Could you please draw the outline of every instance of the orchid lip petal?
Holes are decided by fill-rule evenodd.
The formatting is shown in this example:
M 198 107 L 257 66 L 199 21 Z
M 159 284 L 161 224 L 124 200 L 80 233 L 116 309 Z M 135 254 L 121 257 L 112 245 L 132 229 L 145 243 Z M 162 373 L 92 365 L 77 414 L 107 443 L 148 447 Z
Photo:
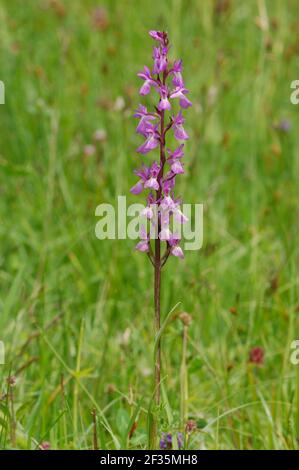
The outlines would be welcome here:
M 165 110 L 169 110 L 171 109 L 171 105 L 168 99 L 169 98 L 162 98 L 159 103 L 158 106 L 158 108 L 160 111 Z
M 171 168 L 172 172 L 176 174 L 183 174 L 184 172 L 183 166 L 182 165 L 180 161 L 174 161 L 174 163 L 172 163 Z
M 131 193 L 135 195 L 139 195 L 143 190 L 143 185 L 142 181 L 140 181 L 136 183 L 130 190 Z
M 144 185 L 145 188 L 148 188 L 153 189 L 157 191 L 159 190 L 159 184 L 156 178 L 152 177 L 149 180 L 148 179 Z
M 136 250 L 142 252 L 148 252 L 149 250 L 148 241 L 145 240 L 141 240 L 140 243 L 139 241 L 135 247 Z
M 178 246 L 176 246 L 171 249 L 171 254 L 174 256 L 178 257 L 182 259 L 184 258 L 184 254 L 182 249 Z

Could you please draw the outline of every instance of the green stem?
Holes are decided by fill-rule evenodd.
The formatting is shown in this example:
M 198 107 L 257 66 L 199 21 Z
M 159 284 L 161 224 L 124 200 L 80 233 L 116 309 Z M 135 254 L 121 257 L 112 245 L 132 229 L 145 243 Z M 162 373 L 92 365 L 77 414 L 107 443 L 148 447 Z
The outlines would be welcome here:
M 181 423 L 183 427 L 185 425 L 188 417 L 188 385 L 187 368 L 186 364 L 187 356 L 187 352 L 188 330 L 188 326 L 184 324 L 183 335 L 182 360 L 181 365 L 181 372 L 180 376 L 181 380 Z

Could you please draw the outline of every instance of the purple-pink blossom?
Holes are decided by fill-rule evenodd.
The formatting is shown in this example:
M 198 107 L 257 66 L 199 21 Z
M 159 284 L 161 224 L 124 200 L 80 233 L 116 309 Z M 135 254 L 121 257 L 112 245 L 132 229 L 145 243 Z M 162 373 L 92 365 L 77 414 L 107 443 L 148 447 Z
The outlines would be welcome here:
M 176 87 L 170 95 L 170 98 L 179 98 L 179 103 L 181 107 L 185 109 L 191 106 L 192 106 L 192 104 L 190 100 L 186 97 L 186 95 L 189 91 L 182 85 L 180 85 Z
M 177 140 L 185 140 L 189 139 L 189 136 L 185 130 L 183 126 L 183 125 L 185 121 L 184 117 L 182 115 L 181 110 L 177 115 L 172 118 L 173 120 L 173 125 L 174 135 Z
M 144 80 L 144 82 L 139 91 L 140 95 L 144 96 L 145 95 L 149 94 L 149 93 L 151 90 L 151 86 L 155 86 L 155 82 L 151 76 L 151 75 L 150 71 L 148 67 L 144 66 L 144 67 L 143 71 L 142 71 L 137 74 L 140 78 Z
M 138 108 L 133 116 L 140 119 L 138 124 L 136 128 L 136 132 L 142 135 L 145 135 L 147 127 L 150 125 L 150 121 L 152 121 L 156 119 L 155 115 L 148 113 L 147 108 L 144 106 L 140 104 Z
M 169 91 L 166 85 L 161 85 L 159 89 L 160 96 L 160 100 L 158 106 L 158 108 L 160 111 L 165 110 L 169 110 L 171 109 L 171 105 L 168 98 L 169 96 Z
M 153 126 L 151 123 L 147 122 L 144 128 L 143 134 L 146 138 L 145 142 L 140 146 L 137 148 L 137 152 L 142 154 L 146 154 L 157 147 L 158 146 L 160 141 L 160 137 L 157 128 L 157 126 Z
M 164 46 L 162 47 L 154 47 L 153 52 L 153 57 L 154 63 L 153 70 L 153 74 L 157 74 L 157 75 L 167 70 L 167 60 L 168 48 Z

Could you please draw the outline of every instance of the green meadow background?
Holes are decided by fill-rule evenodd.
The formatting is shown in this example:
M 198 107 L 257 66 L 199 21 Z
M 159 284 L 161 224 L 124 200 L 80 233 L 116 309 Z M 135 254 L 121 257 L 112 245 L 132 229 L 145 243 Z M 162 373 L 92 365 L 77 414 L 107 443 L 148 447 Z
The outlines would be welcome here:
M 153 340 L 153 269 L 145 256 L 134 251 L 134 240 L 98 241 L 95 236 L 95 207 L 102 202 L 115 203 L 118 195 L 128 195 L 128 203 L 144 201 L 128 192 L 136 180 L 132 169 L 154 156 L 141 157 L 134 152 L 140 141 L 132 115 L 139 102 L 137 73 L 145 64 L 150 65 L 153 42 L 147 33 L 149 29 L 167 29 L 172 43 L 171 57 L 184 59 L 184 77 L 194 106 L 186 112 L 186 128 L 190 135 L 185 154 L 186 174 L 178 179 L 177 187 L 186 202 L 204 203 L 204 244 L 202 250 L 186 252 L 186 260 L 170 259 L 163 273 L 162 318 L 180 301 L 163 334 L 163 403 L 159 411 L 159 432 L 185 432 L 182 406 L 196 428 L 185 436 L 185 446 L 192 449 L 298 449 L 299 423 L 299 368 L 290 362 L 292 340 L 299 339 L 299 301 L 298 297 L 299 107 L 290 103 L 290 83 L 299 78 L 299 5 L 297 0 L 172 0 L 158 1 L 0 0 L 0 78 L 6 85 L 6 104 L 0 107 L 0 338 L 6 346 L 5 365 L 0 365 L 0 448 L 36 449 L 50 445 L 52 449 L 95 448 L 95 429 L 100 449 L 147 449 L 147 414 L 152 392 Z M 182 341 L 183 325 L 178 316 L 183 310 L 192 317 L 184 355 Z M 263 347 L 264 359 L 260 366 L 248 362 L 253 347 Z M 188 396 L 183 392 L 185 379 L 188 383 Z

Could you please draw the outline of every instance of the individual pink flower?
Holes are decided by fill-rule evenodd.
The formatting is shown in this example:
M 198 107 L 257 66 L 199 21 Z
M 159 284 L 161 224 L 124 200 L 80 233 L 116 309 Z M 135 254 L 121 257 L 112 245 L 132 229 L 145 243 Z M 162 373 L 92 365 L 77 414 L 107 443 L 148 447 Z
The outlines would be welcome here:
M 135 247 L 136 250 L 142 252 L 148 252 L 149 250 L 149 244 L 148 240 L 142 240 L 140 241 L 139 241 Z
M 147 95 L 150 91 L 152 86 L 155 86 L 156 84 L 151 75 L 149 68 L 146 66 L 145 65 L 143 71 L 140 72 L 136 75 L 140 78 L 144 80 L 144 84 L 141 87 L 139 91 L 140 95 L 145 96 L 143 95 Z
M 185 140 L 189 139 L 189 136 L 185 130 L 183 126 L 185 120 L 182 115 L 181 110 L 176 117 L 175 115 L 173 118 L 173 123 L 174 135 L 177 140 Z
M 183 85 L 179 85 L 171 92 L 170 97 L 171 99 L 178 98 L 179 98 L 179 103 L 182 108 L 186 109 L 192 105 L 191 101 L 185 96 L 188 92 L 188 91 Z
M 175 203 L 170 195 L 167 195 L 161 200 L 160 205 L 161 209 L 165 211 L 170 211 L 174 209 L 175 207 Z
M 150 32 L 149 30 L 149 35 L 154 39 L 161 43 L 162 46 L 166 46 L 168 44 L 168 40 L 167 33 L 159 31 L 151 30 Z
M 130 192 L 135 195 L 136 195 L 140 194 L 143 190 L 144 188 L 144 184 L 148 179 L 150 176 L 150 168 L 144 165 L 139 169 L 134 171 L 135 174 L 140 178 L 138 182 L 130 189 Z
M 174 188 L 175 184 L 175 176 L 172 172 L 168 172 L 163 180 L 162 184 L 163 192 L 165 196 L 169 196 L 169 195 Z
M 151 167 L 150 172 L 150 176 L 147 180 L 144 185 L 144 188 L 151 189 L 158 191 L 159 189 L 159 184 L 157 180 L 158 175 L 160 170 L 160 166 L 156 163 L 158 162 L 154 162 Z
M 130 192 L 135 195 L 136 195 L 140 194 L 143 190 L 143 188 L 144 186 L 142 181 L 140 179 L 132 188 L 131 186 Z
M 172 84 L 176 87 L 179 86 L 183 86 L 182 69 L 182 60 L 178 60 L 174 62 L 173 67 L 171 72 L 173 76 Z
M 184 172 L 184 170 L 183 166 L 181 162 L 177 160 L 178 161 L 174 161 L 171 166 L 171 171 L 175 174 L 183 174 Z
M 171 248 L 171 254 L 174 256 L 178 257 L 182 259 L 184 259 L 184 254 L 182 248 L 179 246 L 175 246 Z
M 182 259 L 184 258 L 184 254 L 183 251 L 179 245 L 180 239 L 178 236 L 174 235 L 173 235 L 168 242 L 171 248 L 170 251 L 171 255 L 178 257 Z
M 150 121 L 152 121 L 156 119 L 154 115 L 147 112 L 147 108 L 144 106 L 140 104 L 133 117 L 137 118 L 141 119 L 140 120 L 136 128 L 136 132 L 142 135 L 145 135 L 146 131 L 146 130 L 150 124 Z
M 151 189 L 158 191 L 159 189 L 159 184 L 156 178 L 152 177 L 148 179 L 144 185 L 144 188 Z
M 142 145 L 137 148 L 137 152 L 142 154 L 146 154 L 157 147 L 160 143 L 159 139 L 159 135 L 157 131 L 157 125 L 155 128 L 152 124 L 148 123 L 147 124 L 144 130 L 144 134 L 146 138 L 146 140 Z
M 168 149 L 167 151 L 169 155 L 168 160 L 169 162 L 172 161 L 179 159 L 181 159 L 184 155 L 184 150 L 183 152 L 184 146 L 184 144 L 182 144 L 178 147 L 173 151 L 172 151 Z
M 173 213 L 176 220 L 178 222 L 182 224 L 187 223 L 189 219 L 188 218 L 180 209 L 178 204 L 174 210 Z
M 149 250 L 149 238 L 148 234 L 147 234 L 144 226 L 142 226 L 140 232 L 140 236 L 141 240 L 139 241 L 135 247 L 135 250 L 142 252 L 148 252 Z
M 168 48 L 166 47 L 154 47 L 153 52 L 154 65 L 153 68 L 153 74 L 159 74 L 165 71 L 166 71 L 168 62 L 167 59 Z
M 135 170 L 135 174 L 141 178 L 130 190 L 133 194 L 137 195 L 141 193 L 143 189 L 152 189 L 157 191 L 159 189 L 159 185 L 157 179 L 158 174 L 160 170 L 160 168 L 156 161 L 149 167 L 143 165 L 141 169 Z
M 175 151 L 171 152 L 172 151 L 168 150 L 169 157 L 167 158 L 167 162 L 171 167 L 171 172 L 175 175 L 184 173 L 184 170 L 183 165 L 180 160 L 181 160 L 184 154 L 183 149 L 185 144 L 181 144 Z
M 167 86 L 163 85 L 161 85 L 159 89 L 160 97 L 161 98 L 159 103 L 158 105 L 158 109 L 161 111 L 166 110 L 170 110 L 171 108 L 171 106 L 168 97 L 168 90 Z

